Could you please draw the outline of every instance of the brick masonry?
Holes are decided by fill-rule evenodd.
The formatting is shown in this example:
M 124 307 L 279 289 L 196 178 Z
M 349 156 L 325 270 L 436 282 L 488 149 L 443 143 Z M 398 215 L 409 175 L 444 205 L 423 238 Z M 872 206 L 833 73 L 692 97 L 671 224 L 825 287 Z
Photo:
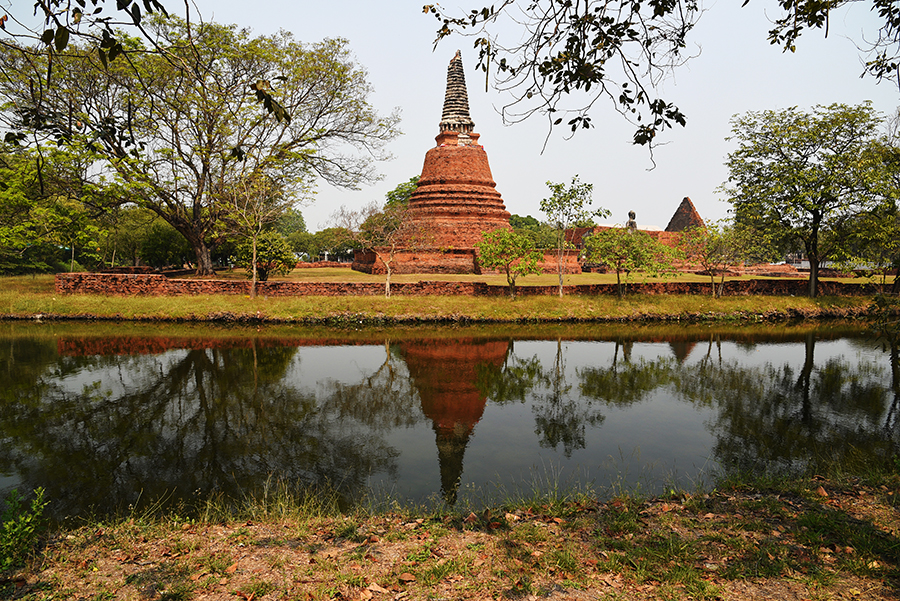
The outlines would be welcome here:
M 95 294 L 121 296 L 234 295 L 249 295 L 250 282 L 245 280 L 173 279 L 155 274 L 61 273 L 56 275 L 55 287 L 57 294 Z M 384 294 L 384 283 L 322 282 L 274 281 L 257 283 L 259 295 L 276 297 L 305 296 L 376 296 Z M 420 281 L 411 283 L 392 283 L 392 294 L 414 296 L 437 295 L 499 296 L 507 294 L 507 287 L 475 282 Z M 775 280 L 745 280 L 725 283 L 725 296 L 768 295 L 786 295 L 805 296 L 808 290 L 808 280 L 783 278 Z M 642 294 L 671 294 L 710 295 L 710 284 L 698 282 L 629 283 L 628 292 Z M 823 281 L 819 281 L 820 295 L 852 296 L 869 295 L 878 292 L 874 285 Z M 565 293 L 579 295 L 616 295 L 616 284 L 565 285 Z M 552 295 L 558 292 L 558 286 L 521 286 L 517 287 L 520 295 Z

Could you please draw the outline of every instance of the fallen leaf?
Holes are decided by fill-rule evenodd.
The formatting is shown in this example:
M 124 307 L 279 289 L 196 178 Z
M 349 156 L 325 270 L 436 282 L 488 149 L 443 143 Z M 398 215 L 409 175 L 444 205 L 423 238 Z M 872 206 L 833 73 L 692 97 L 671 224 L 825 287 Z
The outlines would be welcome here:
M 227 574 L 232 574 L 236 572 L 237 568 L 237 563 L 234 563 L 225 570 L 226 575 Z
M 369 590 L 373 592 L 382 593 L 386 594 L 391 592 L 389 590 L 384 588 L 380 586 L 376 583 L 372 583 L 366 588 Z
M 479 519 L 478 518 L 472 511 L 463 521 L 470 524 L 475 522 Z
M 407 572 L 405 573 L 400 574 L 398 578 L 400 582 L 406 583 L 415 582 L 416 580 L 415 576 Z
M 828 494 L 822 486 L 821 486 L 816 489 L 816 494 L 822 497 L 826 497 L 829 495 Z
M 373 592 L 367 589 L 363 589 L 360 593 L 359 598 L 363 601 L 367 601 L 373 598 L 374 594 L 373 596 Z

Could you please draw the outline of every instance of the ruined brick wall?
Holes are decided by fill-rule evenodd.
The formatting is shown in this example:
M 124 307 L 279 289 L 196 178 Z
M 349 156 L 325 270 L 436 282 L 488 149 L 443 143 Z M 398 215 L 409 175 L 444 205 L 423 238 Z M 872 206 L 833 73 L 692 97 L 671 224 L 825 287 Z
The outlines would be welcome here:
M 114 296 L 244 295 L 249 295 L 251 282 L 244 280 L 175 279 L 168 279 L 160 275 L 132 275 L 89 273 L 61 273 L 56 275 L 55 288 L 58 294 L 98 294 Z M 256 283 L 259 296 L 359 296 L 384 294 L 384 284 L 380 282 L 367 283 L 341 282 L 301 282 L 276 280 Z M 410 283 L 392 283 L 392 293 L 412 295 L 474 295 L 474 282 L 419 281 Z
M 60 294 L 94 294 L 126 296 L 146 295 L 161 296 L 188 295 L 249 295 L 250 282 L 243 280 L 170 280 L 161 275 L 145 274 L 60 273 L 56 275 L 56 292 Z M 314 282 L 270 281 L 258 283 L 258 295 L 264 296 L 375 296 L 384 294 L 384 283 Z M 502 296 L 507 294 L 507 287 L 474 282 L 421 281 L 410 283 L 392 283 L 392 294 L 417 296 L 432 295 Z M 809 282 L 805 279 L 784 279 L 774 280 L 750 280 L 727 282 L 725 286 L 725 296 L 751 295 L 787 295 L 802 296 L 807 294 Z M 633 283 L 628 285 L 628 293 L 645 294 L 681 294 L 710 295 L 710 284 L 701 282 L 663 282 L 659 283 Z M 819 281 L 820 295 L 852 296 L 873 294 L 877 292 L 875 285 Z M 616 284 L 565 285 L 566 293 L 578 295 L 616 295 Z M 552 295 L 558 292 L 558 286 L 518 286 L 521 295 Z

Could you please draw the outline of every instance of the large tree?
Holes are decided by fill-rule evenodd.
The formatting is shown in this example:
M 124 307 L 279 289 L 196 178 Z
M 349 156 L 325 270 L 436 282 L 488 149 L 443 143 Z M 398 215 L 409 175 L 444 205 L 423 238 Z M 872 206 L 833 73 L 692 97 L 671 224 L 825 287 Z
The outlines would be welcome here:
M 234 184 L 251 172 L 277 180 L 280 190 L 298 200 L 311 191 L 317 177 L 337 186 L 353 188 L 378 178 L 372 162 L 387 156 L 382 147 L 397 134 L 398 115 L 380 116 L 367 101 L 371 91 L 365 71 L 352 61 L 346 40 L 327 40 L 311 45 L 298 43 L 287 32 L 256 38 L 238 27 L 157 17 L 142 25 L 151 32 L 155 49 L 151 52 L 136 39 L 123 39 L 130 61 L 101 61 L 97 54 L 77 45 L 53 54 L 53 86 L 42 85 L 48 71 L 47 55 L 8 50 L 3 54 L 5 81 L 0 81 L 0 90 L 6 101 L 3 117 L 10 127 L 68 140 L 80 140 L 102 156 L 102 168 L 115 173 L 128 187 L 129 199 L 158 213 L 189 241 L 196 255 L 198 274 L 213 273 L 209 247 L 216 243 L 216 231 Z
M 494 88 L 509 93 L 510 101 L 501 111 L 505 120 L 515 122 L 539 113 L 547 118 L 551 128 L 561 124 L 573 131 L 592 126 L 590 114 L 599 100 L 606 99 L 623 117 L 635 125 L 634 143 L 653 145 L 662 131 L 677 124 L 685 126 L 686 118 L 676 104 L 662 97 L 658 84 L 689 59 L 690 33 L 705 10 L 697 0 L 502 0 L 487 7 L 473 1 L 469 9 L 445 8 L 438 4 L 426 4 L 423 10 L 440 20 L 436 43 L 454 33 L 472 36 L 480 57 L 476 67 L 494 77 Z M 849 34 L 860 36 L 856 43 L 865 57 L 865 73 L 900 84 L 900 2 L 896 0 L 868 0 L 864 2 L 877 16 L 869 29 Z M 854 3 L 850 0 L 776 0 L 781 12 L 773 12 L 773 27 L 766 33 L 771 43 L 793 52 L 803 31 L 821 29 L 827 35 L 841 9 Z
M 861 215 L 871 210 L 880 200 L 881 179 L 885 176 L 882 155 L 876 144 L 877 131 L 882 122 L 880 115 L 867 103 L 856 106 L 837 104 L 815 107 L 810 113 L 793 108 L 780 111 L 752 112 L 732 119 L 733 138 L 740 146 L 728 156 L 729 180 L 723 187 L 733 205 L 736 222 L 769 232 L 786 243 L 801 245 L 810 263 L 809 296 L 816 297 L 819 266 L 835 248 L 846 241 L 843 231 Z

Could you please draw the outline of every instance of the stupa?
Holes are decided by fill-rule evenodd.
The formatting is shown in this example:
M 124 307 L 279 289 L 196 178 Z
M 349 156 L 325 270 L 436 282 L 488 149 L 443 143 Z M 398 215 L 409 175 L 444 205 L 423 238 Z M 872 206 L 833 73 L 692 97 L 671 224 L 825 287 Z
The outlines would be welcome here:
M 410 217 L 426 226 L 431 241 L 428 249 L 402 251 L 396 255 L 395 273 L 479 273 L 474 244 L 481 240 L 483 232 L 510 228 L 510 214 L 506 209 L 492 176 L 485 150 L 479 143 L 479 134 L 474 132 L 474 123 L 470 117 L 468 99 L 461 56 L 458 50 L 448 66 L 445 99 L 435 147 L 427 151 L 418 185 L 409 202 Z M 373 253 L 358 253 L 352 268 L 370 273 L 384 272 Z

